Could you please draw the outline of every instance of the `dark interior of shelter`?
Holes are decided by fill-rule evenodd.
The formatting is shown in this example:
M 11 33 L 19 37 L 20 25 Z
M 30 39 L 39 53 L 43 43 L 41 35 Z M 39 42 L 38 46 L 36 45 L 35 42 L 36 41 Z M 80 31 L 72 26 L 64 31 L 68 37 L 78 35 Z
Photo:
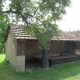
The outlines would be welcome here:
M 80 41 L 62 41 L 54 40 L 56 41 L 51 41 L 50 43 L 50 47 L 48 51 L 49 59 L 49 63 L 50 67 L 53 65 L 63 63 L 75 61 L 80 60 Z M 27 43 L 26 47 L 27 45 L 27 48 L 29 48 L 28 50 L 26 53 L 26 61 L 33 62 L 34 61 L 39 64 L 41 65 L 42 63 L 42 54 L 41 50 L 40 50 L 38 45 L 38 41 L 33 40 L 31 41 L 28 40 L 26 43 Z M 33 49 L 31 50 L 29 50 L 29 49 Z

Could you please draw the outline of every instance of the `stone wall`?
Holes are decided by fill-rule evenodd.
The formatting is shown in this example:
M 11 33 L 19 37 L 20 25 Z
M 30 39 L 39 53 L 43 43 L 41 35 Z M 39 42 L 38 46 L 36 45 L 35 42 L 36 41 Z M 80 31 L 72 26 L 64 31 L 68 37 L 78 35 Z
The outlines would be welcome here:
M 8 37 L 5 43 L 5 48 L 6 56 L 6 60 L 8 60 L 14 69 L 18 72 L 24 72 L 25 70 L 25 55 L 21 55 L 17 56 L 17 49 L 18 45 L 17 47 L 17 41 L 14 37 L 14 34 L 10 31 L 8 35 Z
M 5 48 L 6 56 L 6 60 L 8 60 L 14 69 L 19 72 L 20 70 L 20 72 L 24 72 L 25 70 L 25 55 L 17 56 L 17 41 L 14 37 L 14 33 L 13 35 L 11 31 L 10 31 L 7 39 L 5 43 Z
M 25 56 L 23 55 L 19 56 L 16 56 L 16 66 L 15 67 L 17 72 L 25 72 Z
M 6 56 L 6 60 L 8 60 L 14 68 L 15 64 L 16 66 L 16 44 L 17 46 L 16 39 L 15 40 L 14 36 L 11 31 L 10 31 L 8 35 L 8 37 L 5 43 L 5 48 Z

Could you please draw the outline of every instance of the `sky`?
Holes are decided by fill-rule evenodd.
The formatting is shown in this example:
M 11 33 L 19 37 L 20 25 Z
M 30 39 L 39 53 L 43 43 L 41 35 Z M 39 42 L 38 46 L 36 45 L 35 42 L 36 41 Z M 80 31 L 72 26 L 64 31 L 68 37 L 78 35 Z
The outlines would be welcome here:
M 61 30 L 62 29 L 64 31 L 69 31 L 80 30 L 80 0 L 70 0 L 72 1 L 71 6 L 66 9 L 67 14 L 63 16 L 63 19 L 62 20 L 58 22 L 58 24 Z

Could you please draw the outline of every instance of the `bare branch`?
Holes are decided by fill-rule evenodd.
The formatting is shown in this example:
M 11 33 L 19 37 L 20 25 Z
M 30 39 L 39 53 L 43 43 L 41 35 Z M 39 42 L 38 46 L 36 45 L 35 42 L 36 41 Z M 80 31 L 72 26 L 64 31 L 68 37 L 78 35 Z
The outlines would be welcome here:
M 24 16 L 20 13 L 16 12 L 18 11 L 13 11 L 11 8 L 10 10 L 4 11 L 1 12 L 4 13 L 13 13 L 18 15 L 21 16 L 21 17 L 23 20 L 24 21 L 28 24 L 27 18 L 24 17 L 26 16 Z
M 37 20 L 41 22 L 41 20 L 33 15 L 32 15 L 28 13 L 27 12 L 26 17 L 20 13 L 16 11 L 13 11 L 11 8 L 10 10 L 4 11 L 2 11 L 3 14 L 8 13 L 13 13 L 18 15 L 21 16 L 22 20 L 26 22 L 27 26 L 29 26 L 29 22 L 27 21 L 29 16 L 36 19 Z
M 6 11 L 2 11 L 2 13 L 13 13 L 17 14 L 17 12 L 16 11 L 8 10 Z

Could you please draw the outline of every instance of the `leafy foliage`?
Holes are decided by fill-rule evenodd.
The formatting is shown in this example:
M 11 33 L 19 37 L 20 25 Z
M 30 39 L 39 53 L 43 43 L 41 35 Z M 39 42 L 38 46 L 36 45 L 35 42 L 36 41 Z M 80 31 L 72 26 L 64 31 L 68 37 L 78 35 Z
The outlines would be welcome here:
M 6 30 L 8 23 L 8 21 L 5 16 L 1 15 L 0 16 L 0 52 L 3 50 L 4 46 L 4 38 Z
M 40 49 L 46 49 L 44 50 L 49 49 L 49 43 L 51 39 L 52 37 L 53 39 L 53 36 L 57 35 L 62 31 L 60 30 L 59 30 L 57 25 L 55 24 L 46 23 L 45 25 L 44 23 L 45 28 L 41 30 L 37 28 L 35 28 L 35 33 L 38 33 L 34 35 L 38 38 L 40 45 Z M 48 29 L 47 27 L 48 25 Z
M 20 24 L 20 21 L 23 21 L 24 25 L 28 27 L 29 29 L 26 30 L 30 30 L 30 33 L 33 34 L 33 32 L 38 39 L 40 44 L 41 49 L 42 48 L 46 49 L 50 46 L 48 44 L 52 37 L 57 34 L 59 30 L 60 31 L 57 25 L 56 26 L 56 21 L 62 19 L 62 16 L 66 13 L 65 8 L 70 5 L 70 0 L 9 0 L 10 2 L 9 7 L 5 10 L 7 11 L 5 11 L 1 9 L 2 10 L 1 13 L 5 14 L 7 13 L 11 15 L 14 15 L 9 19 L 14 19 L 15 23 L 17 21 L 19 21 Z M 0 4 L 2 4 L 4 2 L 4 0 L 1 0 Z M 5 0 L 5 1 L 6 2 L 8 0 Z M 3 6 L 5 6 L 4 3 Z M 9 15 L 8 17 L 10 17 Z

